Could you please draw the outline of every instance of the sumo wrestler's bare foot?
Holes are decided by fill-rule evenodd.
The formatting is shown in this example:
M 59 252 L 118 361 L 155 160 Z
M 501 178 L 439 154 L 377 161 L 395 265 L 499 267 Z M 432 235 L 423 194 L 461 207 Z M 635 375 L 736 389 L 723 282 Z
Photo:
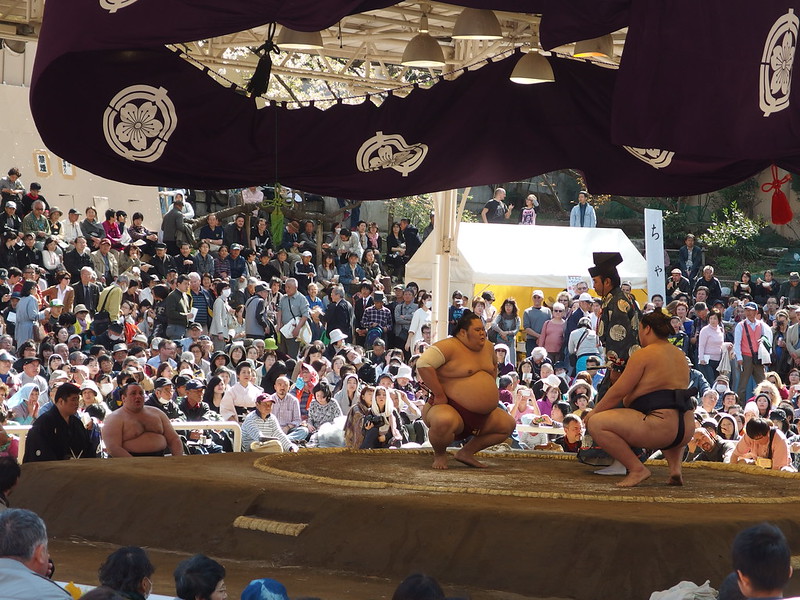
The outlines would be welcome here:
M 435 454 L 434 459 L 432 466 L 433 469 L 444 470 L 448 469 L 448 456 L 446 453 L 441 455 Z
M 684 484 L 683 479 L 681 474 L 672 474 L 667 481 L 667 486 L 683 486 Z
M 649 470 L 644 467 L 640 469 L 629 471 L 629 474 L 621 481 L 616 484 L 617 487 L 634 487 L 648 479 L 652 474 Z
M 487 466 L 476 459 L 473 454 L 469 452 L 465 452 L 465 450 L 461 448 L 454 456 L 455 460 L 461 463 L 474 468 L 487 468 Z

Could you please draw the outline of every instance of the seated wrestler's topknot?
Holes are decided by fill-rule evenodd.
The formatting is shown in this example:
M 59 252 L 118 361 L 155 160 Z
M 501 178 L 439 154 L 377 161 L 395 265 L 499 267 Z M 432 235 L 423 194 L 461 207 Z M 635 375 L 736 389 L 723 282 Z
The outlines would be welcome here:
M 641 322 L 642 327 L 646 326 L 650 327 L 656 336 L 665 340 L 672 332 L 672 327 L 670 323 L 671 316 L 661 309 L 657 308 L 652 312 L 647 314 L 642 317 Z

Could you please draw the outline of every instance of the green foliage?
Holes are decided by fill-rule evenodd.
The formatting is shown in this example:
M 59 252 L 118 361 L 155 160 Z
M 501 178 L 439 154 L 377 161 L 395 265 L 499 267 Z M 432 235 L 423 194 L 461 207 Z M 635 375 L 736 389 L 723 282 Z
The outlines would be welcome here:
M 744 215 L 752 214 L 755 203 L 758 190 L 758 183 L 756 177 L 752 177 L 740 183 L 723 189 L 718 192 L 722 200 L 723 207 L 727 206 L 740 208 L 740 213 Z
M 707 232 L 701 236 L 700 241 L 708 252 L 718 255 L 725 254 L 729 256 L 747 259 L 751 259 L 759 255 L 758 248 L 755 243 L 755 239 L 766 224 L 760 219 L 750 219 L 739 207 L 738 202 L 734 200 L 731 205 L 720 210 L 715 217 L 715 224 L 708 228 Z
M 432 193 L 419 195 L 397 198 L 389 201 L 390 212 L 392 220 L 398 222 L 402 218 L 409 218 L 413 226 L 421 231 L 430 223 L 429 214 L 434 209 Z
M 284 214 L 282 209 L 286 205 L 287 201 L 284 190 L 280 184 L 276 182 L 274 197 L 273 201 L 264 200 L 264 203 L 270 203 L 273 207 L 270 219 L 270 232 L 274 241 L 279 244 L 283 237 L 283 232 L 285 223 Z
M 742 264 L 741 259 L 734 256 L 721 256 L 716 259 L 715 269 L 717 273 L 734 273 L 742 270 Z
M 461 222 L 479 222 L 480 220 L 478 213 L 465 209 L 462 215 Z M 514 217 L 512 214 L 512 220 Z M 514 221 L 509 221 L 512 222 Z
M 433 194 L 422 194 L 413 196 L 397 198 L 389 201 L 390 211 L 391 217 L 393 221 L 398 221 L 402 218 L 409 218 L 412 224 L 421 231 L 428 226 L 430 213 L 434 210 Z M 471 211 L 465 209 L 462 218 L 462 222 L 479 222 L 478 215 Z
M 677 239 L 684 237 L 689 228 L 689 224 L 686 212 L 679 212 L 667 210 L 663 210 L 663 230 L 669 237 Z M 681 243 L 684 239 L 679 239 Z

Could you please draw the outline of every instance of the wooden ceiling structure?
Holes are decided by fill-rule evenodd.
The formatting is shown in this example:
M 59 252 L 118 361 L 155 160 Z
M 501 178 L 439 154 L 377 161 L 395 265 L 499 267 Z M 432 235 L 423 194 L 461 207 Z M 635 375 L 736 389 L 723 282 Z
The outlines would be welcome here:
M 274 101 L 298 101 L 296 91 L 312 81 L 323 85 L 309 92 L 323 95 L 331 99 L 351 97 L 402 89 L 407 85 L 474 65 L 520 46 L 538 47 L 539 15 L 495 11 L 503 32 L 503 39 L 493 41 L 455 40 L 450 35 L 463 8 L 439 2 L 401 2 L 387 8 L 346 17 L 336 25 L 321 32 L 324 48 L 320 50 L 282 52 L 273 62 L 273 83 L 267 95 Z M 255 68 L 258 57 L 249 50 L 263 44 L 267 36 L 267 25 L 211 39 L 197 40 L 181 46 L 188 59 L 207 67 L 212 75 L 243 86 Z M 24 42 L 36 42 L 46 0 L 0 0 L 0 40 L 13 51 L 22 51 Z M 439 69 L 422 69 L 403 67 L 401 61 L 405 47 L 418 32 L 420 17 L 427 13 L 430 33 L 442 47 L 447 65 Z M 619 61 L 625 41 L 625 29 L 614 33 L 614 56 L 608 61 L 611 67 Z M 554 53 L 571 55 L 571 45 L 555 49 Z

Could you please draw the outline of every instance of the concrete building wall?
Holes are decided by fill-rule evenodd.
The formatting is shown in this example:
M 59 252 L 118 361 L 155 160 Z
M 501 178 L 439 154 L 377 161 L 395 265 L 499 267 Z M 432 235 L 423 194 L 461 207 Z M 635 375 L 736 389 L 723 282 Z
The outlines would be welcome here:
M 161 212 L 156 188 L 130 185 L 104 179 L 67 162 L 46 148 L 37 130 L 29 108 L 29 89 L 36 44 L 28 43 L 25 52 L 17 54 L 6 48 L 0 50 L 0 144 L 0 173 L 4 176 L 11 167 L 17 167 L 22 173 L 21 179 L 26 187 L 34 180 L 42 185 L 42 193 L 51 205 L 57 206 L 66 212 L 70 208 L 74 207 L 83 212 L 87 206 L 95 205 L 102 212 L 108 208 L 125 210 L 130 215 L 134 212 L 142 212 L 145 216 L 145 225 L 152 229 L 158 229 L 161 221 Z

